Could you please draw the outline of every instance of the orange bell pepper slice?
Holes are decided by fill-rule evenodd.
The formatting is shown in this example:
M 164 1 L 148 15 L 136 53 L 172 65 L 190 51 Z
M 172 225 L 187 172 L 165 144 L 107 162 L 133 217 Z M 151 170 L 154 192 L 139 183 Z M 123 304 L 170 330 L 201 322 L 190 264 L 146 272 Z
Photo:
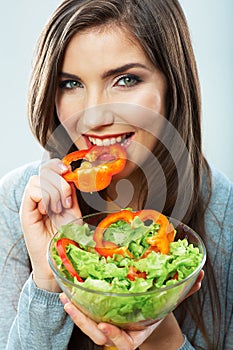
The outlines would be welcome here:
M 121 210 L 121 211 L 107 215 L 97 226 L 94 232 L 93 239 L 96 243 L 96 247 L 95 248 L 98 253 L 106 257 L 108 256 L 112 256 L 115 254 L 119 254 L 125 256 L 126 254 L 131 257 L 132 257 L 132 255 L 128 250 L 126 247 L 118 247 L 118 245 L 111 242 L 105 241 L 104 240 L 104 233 L 107 228 L 112 224 L 120 220 L 122 220 L 128 223 L 130 223 L 133 221 L 135 214 L 132 212 L 128 210 Z
M 94 192 L 99 191 L 107 187 L 110 183 L 112 179 L 112 176 L 120 172 L 124 169 L 126 163 L 127 157 L 125 149 L 119 144 L 115 144 L 108 146 L 93 146 L 89 149 L 85 150 L 81 150 L 73 152 L 65 156 L 62 161 L 67 166 L 71 164 L 72 162 L 83 159 L 81 166 L 77 168 L 73 171 L 70 171 L 63 175 L 64 179 L 68 182 L 73 182 L 77 188 L 81 191 L 86 192 Z M 105 161 L 107 162 L 101 160 L 101 157 L 103 160 L 105 156 L 111 160 Z
M 106 216 L 97 226 L 94 233 L 93 238 L 96 243 L 95 249 L 102 255 L 106 257 L 109 256 L 113 256 L 113 254 L 119 254 L 124 255 L 128 254 L 128 256 L 133 257 L 126 247 L 118 247 L 115 243 L 104 241 L 104 233 L 107 228 L 112 224 L 118 221 L 118 220 L 122 220 L 130 224 L 131 224 L 135 217 L 138 216 L 142 221 L 151 220 L 155 223 L 160 225 L 158 232 L 155 236 L 147 238 L 147 242 L 150 246 L 146 252 L 144 253 L 143 257 L 147 256 L 151 251 L 159 252 L 163 254 L 169 254 L 169 244 L 174 240 L 175 232 L 173 225 L 169 221 L 166 216 L 161 213 L 154 210 L 146 209 L 134 212 L 127 210 L 122 210 L 118 212 L 112 213 Z
M 169 243 L 173 241 L 175 233 L 173 225 L 169 222 L 166 216 L 161 213 L 154 210 L 149 210 L 145 209 L 137 212 L 136 215 L 138 215 L 142 221 L 151 220 L 155 223 L 160 225 L 158 232 L 158 234 L 152 237 L 148 238 L 147 239 L 147 243 L 154 248 L 150 250 L 152 250 L 161 252 L 163 254 L 168 254 L 169 252 Z

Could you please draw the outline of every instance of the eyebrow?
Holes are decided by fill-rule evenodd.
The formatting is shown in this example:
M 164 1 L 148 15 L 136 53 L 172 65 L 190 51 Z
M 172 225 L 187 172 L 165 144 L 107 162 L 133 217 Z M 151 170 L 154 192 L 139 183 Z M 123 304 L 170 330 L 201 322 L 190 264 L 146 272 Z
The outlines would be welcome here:
M 101 78 L 104 79 L 108 77 L 113 75 L 122 73 L 129 69 L 134 68 L 142 68 L 147 70 L 151 70 L 148 67 L 140 63 L 131 63 L 109 70 L 105 72 L 101 75 Z M 76 75 L 64 72 L 60 72 L 58 77 L 67 78 L 67 79 L 82 80 Z
M 61 72 L 57 75 L 60 77 L 69 79 L 78 80 L 76 79 L 80 80 L 80 78 L 76 75 L 64 72 Z
M 109 70 L 103 73 L 102 76 L 103 79 L 116 74 L 122 73 L 127 70 L 133 68 L 137 67 L 149 70 L 149 68 L 142 64 L 138 63 L 128 63 L 130 64 L 126 64 L 120 67 L 118 67 L 114 69 Z

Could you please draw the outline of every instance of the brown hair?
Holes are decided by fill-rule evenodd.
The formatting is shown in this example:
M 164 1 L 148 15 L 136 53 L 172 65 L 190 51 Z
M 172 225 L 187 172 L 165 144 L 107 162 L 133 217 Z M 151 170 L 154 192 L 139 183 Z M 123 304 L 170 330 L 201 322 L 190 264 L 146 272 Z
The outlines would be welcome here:
M 193 186 L 192 198 L 184 216 L 183 221 L 202 234 L 205 241 L 204 213 L 211 193 L 211 183 L 209 167 L 202 153 L 201 126 L 201 103 L 199 82 L 195 59 L 192 47 L 188 28 L 184 14 L 177 0 L 64 0 L 55 12 L 42 33 L 38 45 L 37 53 L 33 69 L 29 91 L 28 108 L 29 121 L 34 134 L 39 141 L 50 153 L 52 158 L 57 156 L 61 157 L 75 148 L 69 147 L 71 140 L 60 124 L 55 110 L 55 98 L 58 75 L 62 62 L 65 49 L 73 35 L 88 28 L 114 23 L 128 29 L 139 42 L 152 62 L 163 72 L 167 81 L 166 114 L 167 119 L 179 133 L 188 151 L 191 160 L 193 172 L 192 176 Z M 165 174 L 168 194 L 164 208 L 164 213 L 170 216 L 176 202 L 177 196 L 177 181 L 181 181 L 177 175 L 177 166 L 184 161 L 182 151 L 175 165 L 167 150 L 160 141 L 154 152 Z M 218 339 L 207 339 L 205 327 L 200 321 L 200 314 L 196 311 L 198 302 L 200 307 L 204 297 L 202 289 L 179 307 L 185 310 L 183 320 L 179 320 L 181 325 L 185 320 L 185 315 L 191 315 L 206 341 L 207 349 L 218 349 Z M 208 289 L 216 290 L 210 262 L 207 258 L 206 271 L 206 279 Z M 203 199 L 201 192 L 203 173 L 207 181 L 207 196 Z M 216 334 L 219 327 L 215 325 L 214 320 L 219 318 L 213 316 L 213 330 L 212 334 Z M 219 305 L 218 297 L 214 295 L 212 305 Z M 192 341 L 195 346 L 195 333 Z

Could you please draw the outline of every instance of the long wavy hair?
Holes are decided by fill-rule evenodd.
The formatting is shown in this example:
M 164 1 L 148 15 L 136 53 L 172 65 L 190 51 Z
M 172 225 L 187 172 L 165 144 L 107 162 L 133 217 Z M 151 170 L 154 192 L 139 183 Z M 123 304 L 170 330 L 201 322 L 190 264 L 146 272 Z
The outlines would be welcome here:
M 201 122 L 201 102 L 200 89 L 197 69 L 188 27 L 182 8 L 177 0 L 64 0 L 54 13 L 44 29 L 39 39 L 30 82 L 28 101 L 28 113 L 31 129 L 42 146 L 50 152 L 51 157 L 62 157 L 67 153 L 75 149 L 75 146 L 70 147 L 71 143 L 69 136 L 60 124 L 55 107 L 55 97 L 58 84 L 58 77 L 67 45 L 75 34 L 90 28 L 114 24 L 128 30 L 139 42 L 153 64 L 160 69 L 166 78 L 167 83 L 166 106 L 166 118 L 179 133 L 188 151 L 192 166 L 192 197 L 183 219 L 191 227 L 201 233 L 205 242 L 205 225 L 204 218 L 205 212 L 211 192 L 211 177 L 209 167 L 202 151 Z M 219 315 L 217 315 L 219 302 L 217 295 L 212 295 L 213 333 L 217 336 L 208 338 L 205 324 L 201 320 L 200 312 L 205 295 L 202 289 L 178 307 L 183 311 L 179 317 L 179 322 L 182 328 L 188 314 L 193 319 L 194 325 L 193 339 L 189 340 L 195 345 L 195 337 L 197 332 L 201 332 L 206 343 L 205 349 L 218 349 L 218 326 Z M 164 208 L 164 214 L 171 215 L 177 199 L 177 189 L 178 181 L 182 181 L 177 174 L 177 166 L 170 156 L 168 151 L 160 141 L 156 146 L 154 152 L 164 172 L 167 188 L 167 196 Z M 211 263 L 207 257 L 205 282 L 208 290 L 216 290 Z M 202 196 L 202 182 L 203 174 L 205 175 L 207 190 L 207 195 Z M 85 203 L 81 202 L 83 213 L 89 213 L 89 208 Z M 181 151 L 178 162 L 184 162 Z M 143 182 L 141 195 L 145 197 Z

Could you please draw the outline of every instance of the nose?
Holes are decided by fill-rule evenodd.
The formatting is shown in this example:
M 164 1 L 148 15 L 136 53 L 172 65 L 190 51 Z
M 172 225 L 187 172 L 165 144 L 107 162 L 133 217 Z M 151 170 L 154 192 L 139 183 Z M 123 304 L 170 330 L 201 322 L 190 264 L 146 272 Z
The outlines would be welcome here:
M 85 125 L 87 129 L 96 129 L 102 127 L 100 126 L 105 126 L 113 124 L 114 120 L 114 115 L 112 111 L 106 106 L 108 105 L 97 105 L 99 106 L 92 107 L 86 110 L 85 111 L 83 117 L 83 124 Z
M 110 103 L 106 103 L 106 99 L 100 94 L 92 94 L 92 96 L 89 95 L 85 108 L 83 112 L 83 122 L 84 126 L 88 129 L 97 129 L 103 126 L 109 125 L 113 124 L 114 120 L 114 114 Z

